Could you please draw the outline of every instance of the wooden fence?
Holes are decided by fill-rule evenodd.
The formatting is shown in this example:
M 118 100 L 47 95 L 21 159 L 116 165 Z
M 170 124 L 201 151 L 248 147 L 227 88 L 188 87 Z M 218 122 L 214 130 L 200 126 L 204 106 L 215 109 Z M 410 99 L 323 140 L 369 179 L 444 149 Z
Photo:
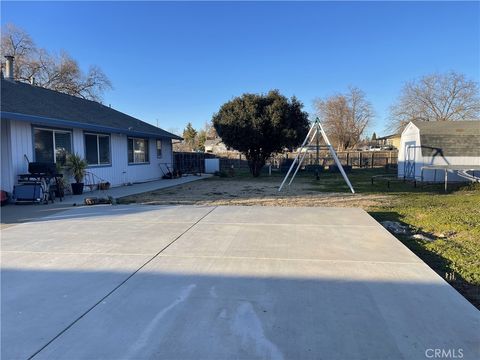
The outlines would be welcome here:
M 337 152 L 337 156 L 342 164 L 358 168 L 379 167 L 383 167 L 389 165 L 397 165 L 398 153 L 395 149 L 391 151 L 351 151 Z M 320 151 L 319 158 L 320 165 L 327 166 L 334 165 L 334 160 L 329 151 Z M 316 155 L 313 151 L 306 154 L 303 164 L 306 165 L 316 165 Z M 298 153 L 287 153 L 288 159 L 293 159 Z M 284 154 L 282 158 L 287 158 Z

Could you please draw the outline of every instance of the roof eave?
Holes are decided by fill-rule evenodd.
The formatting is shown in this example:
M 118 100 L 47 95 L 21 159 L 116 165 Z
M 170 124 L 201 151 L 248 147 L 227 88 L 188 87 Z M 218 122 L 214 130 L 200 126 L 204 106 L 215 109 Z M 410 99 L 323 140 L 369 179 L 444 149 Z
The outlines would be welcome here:
M 171 139 L 184 140 L 180 137 L 163 130 L 162 129 L 163 134 L 131 130 L 104 126 L 73 121 L 70 120 L 58 119 L 40 116 L 25 114 L 0 111 L 0 119 L 5 119 L 30 122 L 40 125 L 71 127 L 100 132 L 117 133 L 126 135 L 159 138 L 169 138 Z

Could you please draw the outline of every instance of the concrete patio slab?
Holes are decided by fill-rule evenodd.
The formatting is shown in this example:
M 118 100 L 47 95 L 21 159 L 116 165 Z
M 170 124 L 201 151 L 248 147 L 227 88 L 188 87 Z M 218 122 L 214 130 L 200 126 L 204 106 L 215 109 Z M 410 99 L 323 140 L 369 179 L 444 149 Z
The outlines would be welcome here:
M 258 359 L 418 359 L 425 358 L 425 350 L 432 347 L 464 349 L 466 358 L 474 358 L 478 325 L 478 315 L 468 303 L 423 264 L 409 264 L 404 266 L 399 277 L 397 264 L 331 263 L 316 261 L 287 261 L 275 260 L 159 257 L 100 307 L 96 308 L 69 331 L 39 354 L 39 359 L 61 359 L 65 357 L 79 359 L 104 358 L 129 359 L 163 358 L 174 359 L 222 359 L 235 358 Z M 457 311 L 438 314 L 454 307 Z
M 181 208 L 129 206 L 108 206 L 103 206 L 78 208 L 72 211 L 57 214 L 26 225 L 17 226 L 15 231 L 7 230 L 2 235 L 2 251 L 19 251 L 57 253 L 80 253 L 129 254 L 155 254 L 201 218 L 210 208 L 196 208 L 182 212 Z
M 190 223 L 198 221 L 201 217 L 205 215 L 205 209 L 213 210 L 213 207 L 201 206 L 160 206 L 138 205 L 97 205 L 95 206 L 85 206 L 72 208 L 72 210 L 59 213 L 41 219 L 37 219 L 38 222 L 45 221 L 51 222 L 67 220 L 72 221 L 77 220 L 81 222 L 90 221 L 98 222 L 99 218 L 103 222 L 124 222 L 128 220 L 129 224 L 141 222 L 158 223 Z
M 214 224 L 250 224 L 283 225 L 303 225 L 307 226 L 318 225 L 327 225 L 334 226 L 345 225 L 368 226 L 378 226 L 378 223 L 372 218 L 366 215 L 365 211 L 359 208 L 350 208 L 346 210 L 343 208 L 321 208 L 305 207 L 296 209 L 285 207 L 270 207 L 252 206 L 242 207 L 238 206 L 234 207 L 220 206 L 207 218 L 201 223 Z
M 2 250 L 1 299 L 1 310 L 2 314 L 1 325 L 1 359 L 26 359 L 47 342 L 68 326 L 76 318 L 93 306 L 110 291 L 120 284 L 151 257 L 147 255 L 132 255 L 126 256 L 83 254 L 74 253 L 64 254 L 21 252 L 8 252 Z
M 68 210 L 72 206 L 69 204 L 65 204 L 57 202 L 56 203 L 47 205 L 33 204 L 17 205 L 11 204 L 0 207 L 0 214 L 1 220 L 0 225 L 0 229 L 6 229 L 6 228 L 45 217 Z
M 388 231 L 378 226 L 350 226 L 346 227 L 332 226 L 313 226 L 285 224 L 272 226 L 253 224 L 210 224 L 202 222 L 183 236 L 181 242 L 176 242 L 162 253 L 166 255 L 189 256 L 241 257 L 273 259 L 314 259 L 319 260 L 397 262 L 402 263 L 421 262 L 421 260 L 393 237 Z M 214 215 L 217 210 L 209 214 Z
M 184 359 L 268 358 L 275 359 L 357 359 L 425 359 L 427 349 L 462 352 L 463 359 L 479 359 L 480 312 L 363 211 L 358 209 L 235 207 L 125 207 L 110 206 L 102 208 L 80 208 L 5 230 L 8 250 L 2 252 L 2 359 L 24 358 L 45 359 L 136 359 L 159 358 Z M 88 230 L 81 236 L 83 228 L 98 228 L 97 234 Z
M 27 358 L 40 348 L 48 339 L 52 339 L 75 319 L 93 306 L 107 294 L 118 286 L 172 241 L 213 208 L 197 207 L 184 210 L 180 207 L 97 206 L 73 208 L 64 212 L 2 230 L 2 296 L 1 300 L 2 318 L 2 359 L 12 359 Z
M 130 186 L 121 186 L 112 188 L 106 191 L 100 191 L 86 192 L 81 195 L 68 195 L 61 201 L 57 198 L 55 203 L 43 204 L 25 204 L 17 205 L 11 204 L 0 208 L 1 221 L 0 225 L 0 229 L 4 229 L 12 226 L 26 222 L 33 221 L 70 209 L 74 205 L 83 205 L 86 197 L 93 197 L 104 198 L 110 196 L 116 199 L 128 196 L 162 189 L 176 186 L 191 182 L 208 178 L 212 176 L 211 174 L 204 174 L 201 176 L 186 176 L 178 179 L 158 180 L 144 183 L 134 184 Z M 98 211 L 94 214 L 98 215 Z M 88 212 L 91 210 L 85 210 Z

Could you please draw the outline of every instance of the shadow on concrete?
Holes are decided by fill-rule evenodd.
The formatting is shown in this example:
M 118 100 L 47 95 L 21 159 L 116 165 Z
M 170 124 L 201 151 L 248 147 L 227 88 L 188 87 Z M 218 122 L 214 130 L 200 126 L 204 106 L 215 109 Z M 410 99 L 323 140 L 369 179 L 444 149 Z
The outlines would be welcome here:
M 4 229 L 14 225 L 29 222 L 43 222 L 67 219 L 78 219 L 95 217 L 98 218 L 109 217 L 121 215 L 136 214 L 144 212 L 158 211 L 171 209 L 171 206 L 163 205 L 157 205 L 153 206 L 149 205 L 97 205 L 89 206 L 85 205 L 79 206 L 75 206 L 59 203 L 45 205 L 41 204 L 9 205 L 1 207 L 1 228 Z M 199 208 L 208 206 L 198 206 Z
M 151 358 L 173 359 L 240 358 L 350 359 L 357 358 L 382 359 L 425 358 L 426 349 L 462 350 L 464 359 L 479 359 L 478 340 L 480 313 L 445 283 L 390 282 L 370 280 L 319 279 L 272 276 L 244 276 L 240 275 L 156 272 L 140 273 L 89 271 L 57 271 L 14 269 L 7 268 L 2 271 L 2 359 L 28 358 L 35 354 L 38 359 Z
M 134 184 L 131 186 L 123 186 L 113 187 L 108 190 L 103 191 L 97 190 L 90 192 L 86 192 L 81 195 L 68 195 L 61 201 L 57 198 L 55 203 L 46 204 L 34 204 L 30 203 L 22 204 L 9 204 L 0 208 L 1 222 L 1 229 L 3 229 L 16 224 L 33 221 L 37 221 L 43 217 L 52 215 L 65 210 L 85 207 L 84 203 L 85 199 L 90 197 L 105 198 L 111 197 L 116 199 L 122 197 L 174 187 L 210 177 L 210 174 L 203 174 L 203 176 L 188 176 L 176 179 L 164 180 L 158 180 L 147 182 Z M 91 207 L 99 207 L 97 206 L 88 206 Z
M 20 205 L 11 204 L 0 207 L 1 229 L 4 229 L 17 224 L 38 220 L 40 218 L 56 214 L 69 209 L 73 206 L 59 202 L 52 204 L 45 205 L 43 204 L 24 204 Z

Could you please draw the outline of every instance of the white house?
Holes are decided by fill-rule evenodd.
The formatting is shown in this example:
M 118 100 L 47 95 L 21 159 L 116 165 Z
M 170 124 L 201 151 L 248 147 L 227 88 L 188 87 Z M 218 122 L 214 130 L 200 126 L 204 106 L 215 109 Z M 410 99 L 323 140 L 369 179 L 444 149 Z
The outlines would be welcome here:
M 465 177 L 458 176 L 460 171 L 473 169 L 477 172 L 476 176 L 480 175 L 480 121 L 446 121 L 438 122 L 412 121 L 405 128 L 401 135 L 398 159 L 398 177 L 401 178 L 432 182 L 441 182 L 445 181 L 444 174 L 448 171 L 448 181 L 466 181 Z
M 89 164 L 88 171 L 115 186 L 131 182 L 142 182 L 161 178 L 167 167 L 172 168 L 172 140 L 181 138 L 152 125 L 96 102 L 68 95 L 28 84 L 14 81 L 7 68 L 6 78 L 1 77 L 1 189 L 8 192 L 12 191 L 17 179 L 17 175 L 27 173 L 28 161 L 64 163 L 67 153 L 79 153 Z
M 210 140 L 206 140 L 204 144 L 205 152 L 210 153 L 224 153 L 228 151 L 228 149 L 224 143 L 222 142 L 221 138 L 217 138 Z

